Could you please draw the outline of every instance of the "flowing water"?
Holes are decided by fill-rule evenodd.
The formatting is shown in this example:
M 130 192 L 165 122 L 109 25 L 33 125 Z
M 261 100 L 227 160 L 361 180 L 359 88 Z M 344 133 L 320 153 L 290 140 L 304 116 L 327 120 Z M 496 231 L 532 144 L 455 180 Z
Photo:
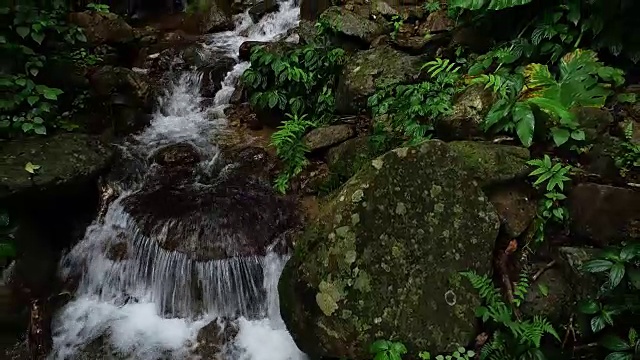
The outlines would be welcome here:
M 80 358 L 87 345 L 99 340 L 120 358 L 142 360 L 195 358 L 192 351 L 197 344 L 197 333 L 206 325 L 221 318 L 232 319 L 238 333 L 222 350 L 222 358 L 232 360 L 300 360 L 307 358 L 295 346 L 280 317 L 277 290 L 278 278 L 287 259 L 286 255 L 279 255 L 269 247 L 264 254 L 208 260 L 196 259 L 183 252 L 168 250 L 158 245 L 169 236 L 171 228 L 179 225 L 194 231 L 185 235 L 202 233 L 199 224 L 184 218 L 184 224 L 175 224 L 175 219 L 161 223 L 157 232 L 145 233 L 136 220 L 127 203 L 146 187 L 142 180 L 130 182 L 121 181 L 117 183 L 121 193 L 108 207 L 105 213 L 88 228 L 84 238 L 61 261 L 62 277 L 78 278 L 78 285 L 72 300 L 56 314 L 53 324 L 53 360 Z M 204 169 L 214 168 L 220 154 L 210 139 L 226 125 L 221 111 L 228 102 L 237 80 L 249 64 L 240 62 L 226 77 L 219 92 L 215 96 L 213 108 L 202 110 L 199 92 L 201 76 L 196 73 L 183 73 L 160 100 L 160 106 L 150 126 L 129 143 L 123 145 L 124 152 L 146 158 L 163 146 L 185 142 L 193 145 L 205 158 L 199 166 Z M 239 45 L 246 40 L 272 40 L 297 24 L 299 9 L 290 0 L 282 2 L 279 12 L 267 15 L 257 24 L 253 24 L 246 13 L 236 17 L 236 30 L 213 35 L 208 38 L 206 46 L 213 50 L 237 57 Z M 239 240 L 243 235 L 225 233 L 209 228 L 212 233 L 231 241 Z M 150 176 L 153 167 L 147 166 L 142 172 L 144 178 Z M 204 354 L 203 359 L 219 359 L 213 354 Z M 121 245 L 125 256 L 113 254 Z M 201 184 L 193 184 L 194 188 L 206 188 Z M 212 114 L 217 115 L 218 120 L 211 120 Z M 234 254 L 233 246 L 227 250 Z M 214 209 L 219 213 L 226 209 Z

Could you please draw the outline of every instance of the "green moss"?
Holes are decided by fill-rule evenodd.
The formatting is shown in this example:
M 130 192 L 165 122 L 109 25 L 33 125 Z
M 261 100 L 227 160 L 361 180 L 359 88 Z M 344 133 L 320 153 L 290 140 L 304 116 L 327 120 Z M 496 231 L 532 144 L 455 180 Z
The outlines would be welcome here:
M 476 181 L 483 187 L 516 179 L 522 178 L 526 178 L 530 170 L 526 163 L 530 157 L 530 153 L 526 148 L 488 143 L 465 141 L 456 141 L 448 144 L 451 148 L 460 155 L 468 172 L 473 175 Z

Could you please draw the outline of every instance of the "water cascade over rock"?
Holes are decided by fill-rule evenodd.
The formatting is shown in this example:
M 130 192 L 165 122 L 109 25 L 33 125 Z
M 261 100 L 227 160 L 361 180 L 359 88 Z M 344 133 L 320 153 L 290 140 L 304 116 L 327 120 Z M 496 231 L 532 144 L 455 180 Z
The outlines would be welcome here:
M 265 164 L 265 154 L 251 147 L 230 153 L 220 151 L 215 143 L 216 134 L 226 131 L 223 113 L 240 75 L 249 66 L 245 61 L 233 66 L 223 79 L 206 78 L 217 83 L 206 86 L 216 90 L 207 106 L 203 106 L 202 72 L 190 71 L 168 75 L 170 83 L 149 126 L 121 147 L 121 163 L 106 180 L 110 202 L 87 230 L 84 238 L 61 260 L 62 276 L 75 284 L 74 297 L 56 315 L 52 326 L 54 344 L 51 359 L 187 359 L 199 356 L 203 359 L 294 360 L 305 358 L 292 341 L 279 315 L 277 282 L 287 257 L 287 233 L 298 224 L 293 202 L 275 193 L 267 176 L 271 170 Z M 267 14 L 255 25 L 247 13 L 237 15 L 235 30 L 206 36 L 205 49 L 236 61 L 240 44 L 245 41 L 267 41 L 297 25 L 299 10 L 292 0 L 281 2 L 277 12 Z M 130 168 L 138 169 L 134 177 Z

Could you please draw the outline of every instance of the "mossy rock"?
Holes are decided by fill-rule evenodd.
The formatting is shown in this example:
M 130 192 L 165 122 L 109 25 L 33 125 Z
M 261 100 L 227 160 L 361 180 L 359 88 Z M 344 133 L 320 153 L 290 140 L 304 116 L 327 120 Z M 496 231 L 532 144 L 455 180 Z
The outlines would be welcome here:
M 369 163 L 374 158 L 382 154 L 374 148 L 369 135 L 348 140 L 335 147 L 331 148 L 328 152 L 326 157 L 327 163 L 331 172 L 343 179 L 347 179 L 351 177 L 365 165 Z
M 336 108 L 338 112 L 345 114 L 355 114 L 367 107 L 367 99 L 379 88 L 396 84 L 412 82 L 418 79 L 423 61 L 419 56 L 411 56 L 387 46 L 381 46 L 369 50 L 358 52 L 348 59 L 340 75 L 336 92 Z
M 320 16 L 320 20 L 326 22 L 338 33 L 349 37 L 356 38 L 365 43 L 371 43 L 379 36 L 388 33 L 392 30 L 389 23 L 382 19 L 377 21 L 371 20 L 356 13 L 339 6 L 333 6 L 324 11 Z
M 459 274 L 462 270 L 474 270 L 481 274 L 488 274 L 491 269 L 492 254 L 499 227 L 499 220 L 495 210 L 471 176 L 465 171 L 463 159 L 444 142 L 433 140 L 413 147 L 396 149 L 369 162 L 320 208 L 318 219 L 298 235 L 293 256 L 284 269 L 279 285 L 282 315 L 298 346 L 312 357 L 369 359 L 368 346 L 377 339 L 391 339 L 403 341 L 412 353 L 427 349 L 435 353 L 450 351 L 473 340 L 476 333 L 475 308 L 481 303 L 477 294 Z
M 464 141 L 455 141 L 447 144 L 462 157 L 465 167 L 482 187 L 508 182 L 513 180 L 526 178 L 531 169 L 527 162 L 530 158 L 530 153 L 528 149 L 521 147 L 482 142 Z

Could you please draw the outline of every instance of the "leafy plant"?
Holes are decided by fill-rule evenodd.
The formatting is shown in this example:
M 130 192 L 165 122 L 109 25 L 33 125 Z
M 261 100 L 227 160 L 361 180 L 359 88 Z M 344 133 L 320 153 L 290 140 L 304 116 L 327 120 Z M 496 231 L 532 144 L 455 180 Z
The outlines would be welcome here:
M 567 175 L 571 170 L 571 166 L 564 166 L 560 163 L 554 163 L 548 155 L 545 155 L 543 159 L 536 159 L 526 162 L 535 168 L 528 176 L 536 178 L 532 186 L 544 189 L 544 197 L 540 201 L 538 206 L 537 217 L 535 224 L 535 237 L 538 244 L 544 240 L 545 226 L 550 221 L 561 224 L 565 223 L 568 219 L 568 211 L 563 204 L 567 197 L 563 194 L 564 188 L 564 183 L 571 180 Z
M 540 349 L 542 339 L 544 335 L 549 334 L 559 341 L 560 339 L 550 322 L 542 316 L 535 316 L 530 319 L 522 319 L 517 316 L 514 311 L 522 302 L 527 292 L 528 281 L 523 283 L 524 275 L 515 287 L 519 291 L 514 291 L 514 302 L 510 304 L 505 303 L 498 289 L 494 287 L 490 278 L 485 275 L 479 275 L 473 271 L 468 271 L 461 273 L 479 293 L 485 304 L 477 309 L 476 314 L 485 323 L 495 328 L 492 339 L 483 346 L 480 352 L 480 359 L 488 359 L 492 360 L 505 359 L 545 359 L 544 355 Z
M 541 126 L 547 129 L 546 136 L 552 139 L 556 146 L 560 146 L 571 140 L 579 142 L 585 140 L 585 135 L 571 110 L 581 106 L 602 107 L 609 96 L 613 95 L 610 82 L 617 86 L 624 84 L 623 72 L 618 69 L 606 66 L 599 62 L 594 52 L 587 50 L 577 50 L 566 55 L 560 60 L 558 77 L 551 74 L 548 66 L 539 64 L 530 64 L 514 75 L 502 72 L 491 75 L 482 75 L 471 80 L 472 83 L 483 83 L 501 96 L 492 107 L 483 124 L 486 130 L 515 132 L 523 145 L 528 147 L 533 143 L 536 127 Z
M 370 347 L 370 352 L 375 355 L 373 360 L 401 360 L 402 355 L 406 354 L 407 350 L 403 343 L 398 342 L 394 342 L 386 340 L 376 340 Z
M 613 326 L 616 317 L 623 317 L 635 314 L 640 310 L 640 244 L 632 243 L 622 247 L 606 249 L 602 251 L 593 259 L 583 264 L 583 271 L 600 275 L 604 281 L 595 298 L 585 300 L 580 303 L 578 309 L 583 314 L 592 315 L 590 323 L 591 329 L 595 334 L 602 331 L 608 326 Z M 599 342 L 602 346 L 613 352 L 608 355 L 606 359 L 633 359 L 635 355 L 640 355 L 637 334 L 634 328 L 628 330 L 628 339 L 624 340 L 618 336 L 612 333 L 605 334 Z
M 308 162 L 305 157 L 308 148 L 301 142 L 304 134 L 315 127 L 331 123 L 334 118 L 334 109 L 335 105 L 334 88 L 336 84 L 336 77 L 344 61 L 344 50 L 331 47 L 326 39 L 326 35 L 331 31 L 326 23 L 316 26 L 319 36 L 317 41 L 304 47 L 291 49 L 280 52 L 270 51 L 263 47 L 257 47 L 251 51 L 251 67 L 245 71 L 242 77 L 243 82 L 248 85 L 251 105 L 260 109 L 278 111 L 287 114 L 287 118 L 272 137 L 272 144 L 285 164 L 285 170 L 277 177 L 275 187 L 282 192 L 286 191 L 291 178 L 301 172 Z
M 404 21 L 404 19 L 399 15 L 394 15 L 392 19 L 393 30 L 391 33 L 391 37 L 394 41 L 396 39 L 400 29 Z
M 110 8 L 109 5 L 103 4 L 90 3 L 85 7 L 89 10 L 101 13 L 108 13 L 110 12 Z
M 453 97 L 462 90 L 461 77 L 458 66 L 447 59 L 437 59 L 426 63 L 421 67 L 426 70 L 430 77 L 429 81 L 408 85 L 398 84 L 380 89 L 368 99 L 368 105 L 377 119 L 388 119 L 388 123 L 383 124 L 383 127 L 388 128 L 391 133 L 411 143 L 422 141 L 434 127 L 435 122 L 452 112 L 452 105 Z
M 624 139 L 620 145 L 618 150 L 614 157 L 615 163 L 621 174 L 624 178 L 631 170 L 640 168 L 640 143 L 633 141 L 633 122 L 629 122 L 625 127 L 624 132 Z
M 87 40 L 80 29 L 66 23 L 66 10 L 64 2 L 56 0 L 45 6 L 36 7 L 26 2 L 10 7 L 4 6 L 0 8 L 0 49 L 11 61 L 0 76 L 0 134 L 11 134 L 15 132 L 45 135 L 49 127 L 55 127 L 58 118 L 57 110 L 62 90 L 42 82 L 43 77 L 41 71 L 50 59 L 60 55 L 52 44 L 63 42 L 69 46 Z

